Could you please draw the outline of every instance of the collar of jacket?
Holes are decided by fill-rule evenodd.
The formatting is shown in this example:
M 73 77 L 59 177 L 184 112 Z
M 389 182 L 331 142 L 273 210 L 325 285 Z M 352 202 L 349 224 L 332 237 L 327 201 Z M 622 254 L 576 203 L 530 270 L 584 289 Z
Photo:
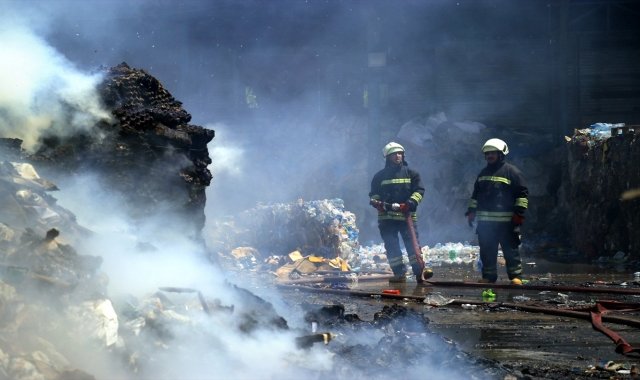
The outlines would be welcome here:
M 501 159 L 492 164 L 487 164 L 487 168 L 494 170 L 496 170 L 503 166 L 506 162 L 504 158 Z
M 387 159 L 386 161 L 385 168 L 394 167 L 400 168 L 400 167 L 404 166 L 408 166 L 408 164 L 403 158 L 403 160 L 402 164 L 398 165 L 394 163 L 390 160 Z

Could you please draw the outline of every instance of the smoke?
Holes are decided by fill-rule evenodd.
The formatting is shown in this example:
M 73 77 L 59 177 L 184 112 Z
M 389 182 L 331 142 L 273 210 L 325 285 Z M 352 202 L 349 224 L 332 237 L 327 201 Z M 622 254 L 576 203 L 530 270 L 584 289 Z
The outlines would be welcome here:
M 456 27 L 448 27 L 437 6 L 454 12 L 452 2 L 409 2 L 406 8 L 386 2 L 211 1 L 57 1 L 6 2 L 15 6 L 13 12 L 0 12 L 0 129 L 3 136 L 23 138 L 25 148 L 34 149 L 44 134 L 68 135 L 109 116 L 101 108 L 93 89 L 101 77 L 90 73 L 99 66 L 111 66 L 123 61 L 154 74 L 193 117 L 193 122 L 217 129 L 216 137 L 210 146 L 214 179 L 208 191 L 207 214 L 215 217 L 252 207 L 257 202 L 287 202 L 295 199 L 344 198 L 347 209 L 359 211 L 359 225 L 372 210 L 366 205 L 372 162 L 381 167 L 380 148 L 416 112 L 431 112 L 436 106 L 428 95 L 404 103 L 388 97 L 377 115 L 364 105 L 370 90 L 377 86 L 386 96 L 417 89 L 411 84 L 429 82 L 433 73 L 433 62 L 412 62 L 413 53 L 435 40 L 442 26 L 445 41 L 455 41 L 469 19 L 457 19 Z M 58 182 L 60 204 L 77 214 L 79 223 L 96 232 L 96 237 L 81 247 L 83 253 L 103 256 L 103 269 L 109 277 L 109 294 L 115 298 L 127 293 L 141 297 L 163 285 L 198 289 L 206 295 L 218 295 L 225 305 L 243 303 L 223 284 L 228 275 L 205 262 L 202 248 L 174 232 L 180 229 L 163 219 L 152 218 L 147 226 L 133 225 L 119 208 L 119 200 L 89 176 Z M 327 369 L 332 363 L 329 352 L 317 349 L 302 354 L 293 347 L 293 333 L 261 330 L 248 337 L 231 328 L 238 321 L 223 315 L 201 324 L 208 326 L 197 339 L 188 326 L 172 331 L 179 345 L 170 349 L 160 348 L 152 353 L 166 359 L 156 362 L 152 378 L 200 378 L 204 377 L 293 378 L 300 363 Z M 366 64 L 369 51 L 384 51 L 398 63 L 411 62 L 411 66 L 398 65 L 384 73 L 371 71 Z M 464 115 L 471 113 L 465 86 L 451 108 Z M 266 293 L 282 316 L 295 321 L 297 317 L 273 294 Z M 439 375 L 436 358 L 423 373 Z M 408 81 L 403 72 L 426 72 Z M 103 378 L 109 378 L 109 365 L 99 369 Z M 367 335 L 354 341 L 369 341 Z M 382 130 L 372 131 L 372 123 Z
M 172 233 L 176 226 L 165 221 L 166 230 L 158 231 L 158 221 L 151 217 L 148 222 L 154 226 L 148 229 L 132 224 L 124 217 L 126 213 L 118 208 L 118 200 L 105 189 L 91 175 L 69 179 L 60 183 L 61 190 L 57 197 L 59 203 L 75 212 L 79 223 L 92 231 L 93 235 L 78 246 L 80 252 L 103 257 L 101 269 L 109 277 L 108 290 L 109 298 L 116 302 L 133 297 L 153 303 L 152 295 L 162 287 L 196 289 L 207 298 L 218 300 L 223 307 L 233 306 L 233 312 L 215 310 L 210 314 L 182 311 L 190 320 L 175 319 L 164 326 L 167 345 L 158 347 L 158 337 L 152 335 L 148 337 L 128 338 L 127 349 L 148 360 L 140 360 L 140 370 L 145 378 L 163 379 L 238 378 L 298 378 L 308 372 L 323 373 L 332 369 L 332 353 L 321 348 L 303 352 L 295 346 L 295 337 L 302 334 L 296 324 L 301 318 L 292 316 L 292 310 L 278 300 L 278 294 L 263 289 L 261 296 L 273 300 L 278 313 L 294 324 L 290 330 L 272 329 L 266 324 L 249 333 L 241 331 L 242 314 L 263 313 L 268 316 L 269 311 L 242 292 L 229 285 L 229 274 L 223 273 L 206 259 L 201 246 L 186 238 Z M 107 355 L 101 356 L 93 347 L 91 365 L 76 364 L 80 368 L 101 378 L 129 378 L 122 366 Z M 70 342 L 64 350 L 77 363 L 85 363 L 88 348 L 79 340 Z M 164 295 L 174 301 L 188 298 L 197 299 L 194 293 L 178 296 Z M 119 317 L 121 326 L 128 321 L 124 313 Z M 146 310 L 144 305 L 139 305 L 139 309 Z M 121 334 L 127 329 L 120 327 Z M 167 307 L 172 303 L 165 301 Z
M 92 75 L 83 73 L 51 46 L 20 22 L 11 20 L 6 13 L 4 17 L 0 16 L 0 42 L 3 46 L 0 51 L 0 134 L 4 137 L 19 138 L 24 141 L 23 147 L 28 150 L 33 150 L 44 135 L 48 135 L 64 137 L 82 131 L 88 132 L 90 126 L 94 125 L 97 121 L 110 118 L 109 113 L 102 108 L 95 88 L 101 77 L 96 74 Z
M 240 177 L 246 168 L 250 163 L 246 162 L 246 152 L 241 143 L 229 128 L 229 127 L 223 124 L 214 124 L 205 126 L 216 131 L 216 139 L 221 139 L 224 143 L 216 144 L 212 143 L 208 153 L 215 164 L 216 175 L 220 176 L 227 176 L 231 178 Z

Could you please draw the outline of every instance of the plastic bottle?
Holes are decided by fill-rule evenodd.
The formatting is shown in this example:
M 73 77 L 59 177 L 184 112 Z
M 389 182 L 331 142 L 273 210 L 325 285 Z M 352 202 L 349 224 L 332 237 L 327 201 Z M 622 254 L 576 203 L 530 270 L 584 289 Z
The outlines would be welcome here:
M 449 258 L 452 262 L 453 261 L 456 259 L 456 251 L 454 250 L 450 250 L 449 253 Z
M 480 257 L 479 255 L 477 259 L 474 263 L 474 269 L 478 272 L 482 272 L 483 263 L 482 262 Z

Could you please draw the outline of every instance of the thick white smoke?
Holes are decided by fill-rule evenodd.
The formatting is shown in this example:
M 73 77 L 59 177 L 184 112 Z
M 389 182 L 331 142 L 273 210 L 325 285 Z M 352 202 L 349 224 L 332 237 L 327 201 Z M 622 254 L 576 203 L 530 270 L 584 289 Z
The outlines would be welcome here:
M 17 21 L 8 19 L 6 14 L 0 17 L 0 100 L 0 136 L 11 138 L 19 138 L 24 141 L 23 148 L 30 150 L 36 147 L 39 138 L 45 133 L 57 136 L 66 136 L 81 130 L 86 130 L 100 120 L 110 118 L 109 113 L 102 108 L 95 86 L 101 79 L 98 74 L 88 74 L 80 71 L 70 62 L 31 30 Z

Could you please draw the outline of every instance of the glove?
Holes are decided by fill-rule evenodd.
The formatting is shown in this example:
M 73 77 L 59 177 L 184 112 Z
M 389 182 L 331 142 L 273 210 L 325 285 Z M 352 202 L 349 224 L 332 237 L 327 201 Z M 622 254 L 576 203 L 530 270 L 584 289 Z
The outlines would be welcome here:
M 415 212 L 417 209 L 418 204 L 413 199 L 409 199 L 405 202 L 406 204 L 409 212 Z
M 401 203 L 399 206 L 399 211 L 400 211 L 405 214 L 410 212 L 410 207 L 408 203 Z
M 384 212 L 385 211 L 383 202 L 380 201 L 375 199 L 370 199 L 370 204 L 380 212 Z
M 514 213 L 512 217 L 512 223 L 516 226 L 521 226 L 523 223 L 525 219 L 522 215 Z
M 465 213 L 465 217 L 466 216 L 468 221 L 468 225 L 471 227 L 473 227 L 473 223 L 475 220 L 476 215 L 475 211 L 469 210 Z

